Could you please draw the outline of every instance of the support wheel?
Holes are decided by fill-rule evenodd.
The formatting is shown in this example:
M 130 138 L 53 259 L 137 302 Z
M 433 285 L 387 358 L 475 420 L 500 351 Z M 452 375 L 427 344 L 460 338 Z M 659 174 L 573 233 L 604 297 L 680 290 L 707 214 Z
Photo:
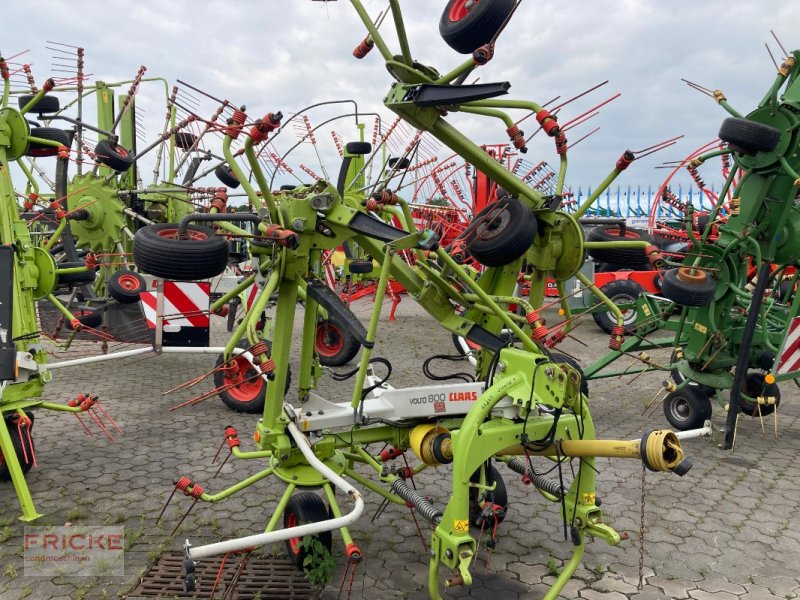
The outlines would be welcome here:
M 684 431 L 701 427 L 705 421 L 711 417 L 712 411 L 711 401 L 698 387 L 689 385 L 667 395 L 663 402 L 664 413 L 669 423 L 677 430 Z
M 194 134 L 187 132 L 177 132 L 174 136 L 175 146 L 180 149 L 186 151 L 195 148 L 196 143 L 198 138 Z
M 315 338 L 315 349 L 323 366 L 340 366 L 350 362 L 358 354 L 360 347 L 360 343 L 351 333 L 334 321 L 330 320 L 322 320 L 318 323 Z
M 58 112 L 60 108 L 59 98 L 54 95 L 48 94 L 39 99 L 39 101 L 29 110 L 27 114 L 35 113 L 36 114 L 50 114 Z M 31 94 L 18 96 L 18 104 L 20 109 L 24 108 L 35 96 Z
M 644 291 L 640 285 L 631 280 L 615 280 L 600 288 L 605 295 L 617 305 L 624 304 L 633 304 Z M 597 325 L 606 333 L 612 333 L 613 329 L 617 324 L 616 318 L 611 311 L 598 311 L 591 314 Z M 623 317 L 623 326 L 626 333 L 630 334 L 635 330 L 636 316 L 636 310 L 632 308 L 627 309 L 621 309 Z
M 288 502 L 284 514 L 284 529 L 298 526 L 330 519 L 328 509 L 325 504 L 317 494 L 310 492 L 302 492 L 293 495 Z M 285 543 L 288 556 L 294 565 L 300 570 L 304 571 L 304 561 L 309 554 L 308 543 L 309 538 L 316 538 L 329 553 L 332 548 L 332 536 L 331 531 L 326 531 L 310 536 L 288 538 Z
M 708 276 L 706 272 L 685 267 L 667 270 L 663 277 L 661 291 L 664 297 L 680 305 L 692 307 L 700 307 L 708 305 L 713 299 L 716 289 L 716 283 L 713 277 Z
M 57 128 L 47 127 L 32 127 L 30 130 L 30 136 L 58 143 L 62 146 L 69 147 L 71 143 L 69 134 L 65 131 Z M 27 155 L 33 157 L 44 157 L 55 156 L 59 153 L 57 146 L 49 145 L 31 141 L 28 148 Z
M 138 230 L 133 241 L 133 256 L 136 266 L 142 272 L 167 279 L 180 280 L 199 280 L 214 277 L 224 271 L 228 263 L 228 244 L 224 237 L 216 235 L 213 230 L 201 226 L 189 225 L 187 232 L 187 239 L 178 238 L 178 224 L 162 223 L 148 225 Z
M 479 483 L 482 469 L 485 474 L 485 481 L 486 485 L 496 484 L 495 490 L 486 491 L 473 487 L 469 487 L 469 516 L 471 524 L 480 527 L 483 520 L 487 528 L 495 527 L 494 517 L 499 525 L 504 519 L 508 509 L 508 500 L 506 488 L 501 475 L 493 465 L 483 465 L 470 478 L 471 483 Z
M 218 393 L 224 404 L 234 411 L 246 413 L 259 413 L 263 412 L 268 385 L 256 371 L 247 359 L 241 356 L 233 357 L 223 369 L 223 356 L 219 355 L 216 360 L 214 375 L 214 384 L 216 388 L 226 388 Z M 288 392 L 291 381 L 291 369 L 288 368 L 284 394 Z M 236 346 L 242 349 L 247 349 L 251 346 L 244 338 Z M 271 351 L 271 341 L 264 340 L 268 350 Z
M 630 269 L 634 268 L 638 269 L 644 265 L 648 265 L 645 270 L 651 270 L 644 248 L 621 248 L 593 248 L 586 251 L 596 262 L 614 264 Z M 586 237 L 588 242 L 627 242 L 634 241 L 645 242 L 654 245 L 655 241 L 651 235 L 644 231 L 628 227 L 622 236 L 620 226 L 614 225 L 601 225 L 591 229 Z
M 238 188 L 240 184 L 238 179 L 230 167 L 226 164 L 222 164 L 215 169 L 214 173 L 218 180 L 226 186 L 232 189 Z
M 71 273 L 63 273 L 57 274 L 57 285 L 62 287 L 69 286 L 79 286 L 93 283 L 96 277 L 96 271 L 93 269 L 86 269 L 88 270 Z M 86 263 L 83 261 L 76 261 L 72 262 L 57 263 L 57 269 L 65 269 L 85 267 Z
M 467 242 L 467 249 L 474 259 L 488 267 L 499 267 L 507 265 L 523 256 L 530 247 L 536 235 L 537 221 L 533 213 L 518 199 L 510 197 L 505 200 L 490 204 L 476 216 L 475 220 L 481 220 Z M 499 202 L 504 202 L 502 208 Z
M 348 262 L 347 268 L 350 273 L 355 274 L 367 274 L 372 273 L 374 269 L 374 265 L 372 261 L 368 259 L 354 259 Z
M 779 405 L 781 399 L 779 386 L 775 383 L 769 384 L 765 383 L 765 375 L 757 372 L 752 372 L 747 375 L 741 392 L 754 400 L 750 400 L 740 396 L 739 401 L 739 408 L 741 412 L 749 416 L 758 417 L 759 415 L 764 416 L 772 414 Z M 770 404 L 758 405 L 755 400 L 758 396 L 771 397 L 775 397 L 775 404 Z
M 112 274 L 108 281 L 107 288 L 108 294 L 114 299 L 123 304 L 130 304 L 138 302 L 140 293 L 146 291 L 146 282 L 138 273 L 125 269 L 121 269 Z
M 96 160 L 102 164 L 118 172 L 124 172 L 128 170 L 134 161 L 133 157 L 129 154 L 127 150 L 120 145 L 107 139 L 103 139 L 98 142 L 95 149 Z
M 781 132 L 777 129 L 767 125 L 741 118 L 729 117 L 724 120 L 720 128 L 718 137 L 729 145 L 734 151 L 749 155 L 753 155 L 759 152 L 771 152 L 776 148 L 780 140 Z
M 28 443 L 27 434 L 24 440 L 20 437 L 18 426 L 18 420 L 16 414 L 5 419 L 13 447 L 21 468 L 23 474 L 27 474 L 33 466 L 33 456 L 30 448 L 27 447 Z M 1 450 L 0 453 L 0 481 L 11 481 L 11 474 Z M 33 426 L 34 414 L 26 411 L 26 414 L 31 421 L 31 431 Z M 34 445 L 31 437 L 30 442 L 32 446 Z M 23 450 L 23 443 L 25 448 Z
M 446 6 L 440 19 L 439 30 L 442 39 L 453 49 L 462 54 L 468 54 L 491 41 L 499 31 L 513 11 L 515 4 L 514 0 L 450 0 Z

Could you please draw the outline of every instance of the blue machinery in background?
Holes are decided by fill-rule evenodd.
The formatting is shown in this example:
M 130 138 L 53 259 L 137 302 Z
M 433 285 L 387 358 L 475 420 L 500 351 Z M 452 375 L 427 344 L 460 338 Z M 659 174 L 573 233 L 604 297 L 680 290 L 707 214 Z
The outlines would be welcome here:
M 609 189 L 598 199 L 590 212 L 594 216 L 627 218 L 636 217 L 646 217 L 650 214 L 651 206 L 656 202 L 658 189 L 627 186 L 627 188 L 618 187 L 614 190 Z M 696 210 L 710 211 L 712 207 L 712 202 L 703 191 L 696 187 L 690 187 L 684 191 L 680 185 L 670 189 L 672 193 L 684 203 L 691 203 Z M 679 210 L 665 202 L 659 202 L 657 210 L 657 219 L 677 219 L 683 216 Z M 566 210 L 578 206 L 592 193 L 591 188 L 584 189 L 580 186 Z

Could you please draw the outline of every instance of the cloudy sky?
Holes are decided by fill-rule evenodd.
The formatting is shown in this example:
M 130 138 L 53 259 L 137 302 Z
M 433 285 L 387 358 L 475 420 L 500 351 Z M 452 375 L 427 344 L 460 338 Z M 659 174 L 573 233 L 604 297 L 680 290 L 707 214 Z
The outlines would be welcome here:
M 610 84 L 564 110 L 562 119 L 577 115 L 619 91 L 622 95 L 590 122 L 570 132 L 574 141 L 598 125 L 602 129 L 571 151 L 568 181 L 573 187 L 594 185 L 608 173 L 622 150 L 643 148 L 678 134 L 687 135 L 677 146 L 636 163 L 619 181 L 624 185 L 658 185 L 668 172 L 653 168 L 664 160 L 680 159 L 714 137 L 725 114 L 711 99 L 685 86 L 682 77 L 725 92 L 732 105 L 745 114 L 753 108 L 774 77 L 774 68 L 763 44 L 767 41 L 779 60 L 782 54 L 769 32 L 773 29 L 788 51 L 800 44 L 796 31 L 800 18 L 800 3 L 783 0 L 567 0 L 525 0 L 499 41 L 494 60 L 478 72 L 482 81 L 511 81 L 511 96 L 544 102 L 560 94 L 565 99 L 609 78 Z M 26 58 L 40 81 L 50 74 L 51 52 L 44 47 L 47 39 L 85 47 L 88 69 L 96 79 L 117 80 L 131 78 L 142 63 L 148 67 L 148 75 L 184 80 L 221 98 L 247 105 L 251 117 L 280 108 L 286 113 L 313 102 L 356 97 L 362 110 L 376 110 L 391 81 L 376 51 L 360 62 L 350 54 L 365 32 L 349 1 L 279 0 L 207 2 L 181 0 L 93 1 L 34 0 L 3 3 L 4 32 L 0 48 L 6 57 L 29 48 Z M 437 26 L 445 0 L 406 0 L 402 2 L 414 58 L 445 72 L 463 60 L 440 39 Z M 454 115 L 453 122 L 478 143 L 505 142 L 505 132 L 496 122 Z M 538 138 L 528 157 L 556 161 L 551 143 Z M 375 15 L 387 5 L 381 0 L 364 0 L 369 13 Z M 719 178 L 719 167 L 712 166 L 705 174 L 710 181 Z M 392 33 L 388 19 L 381 32 Z

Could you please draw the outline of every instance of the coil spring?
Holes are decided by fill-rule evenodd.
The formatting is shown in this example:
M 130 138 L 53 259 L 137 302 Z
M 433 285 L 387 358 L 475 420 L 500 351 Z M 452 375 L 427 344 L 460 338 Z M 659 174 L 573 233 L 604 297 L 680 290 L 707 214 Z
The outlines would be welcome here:
M 424 497 L 411 487 L 403 480 L 398 478 L 392 482 L 391 489 L 394 493 L 413 505 L 418 511 L 420 515 L 433 524 L 439 524 L 443 513 L 432 504 Z
M 524 477 L 538 489 L 540 489 L 552 495 L 560 498 L 564 492 L 560 484 L 556 481 L 531 472 L 525 461 L 520 457 L 515 457 L 507 462 L 508 467 Z

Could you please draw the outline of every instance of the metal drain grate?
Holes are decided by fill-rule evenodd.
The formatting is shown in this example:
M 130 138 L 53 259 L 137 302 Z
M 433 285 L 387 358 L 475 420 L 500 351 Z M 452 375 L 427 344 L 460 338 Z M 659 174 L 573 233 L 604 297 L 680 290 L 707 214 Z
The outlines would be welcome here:
M 288 559 L 284 558 L 258 556 L 250 558 L 246 567 L 241 574 L 234 590 L 230 591 L 226 588 L 232 580 L 241 561 L 241 557 L 235 555 L 226 562 L 214 598 L 224 598 L 232 600 L 253 600 L 257 598 L 264 600 L 316 600 L 320 598 L 320 589 L 310 584 Z M 130 597 L 202 598 L 209 599 L 222 561 L 221 557 L 199 561 L 196 567 L 196 591 L 191 593 L 183 592 L 182 581 L 182 570 L 183 556 L 182 552 L 172 552 L 163 554 L 158 562 L 150 568 Z

